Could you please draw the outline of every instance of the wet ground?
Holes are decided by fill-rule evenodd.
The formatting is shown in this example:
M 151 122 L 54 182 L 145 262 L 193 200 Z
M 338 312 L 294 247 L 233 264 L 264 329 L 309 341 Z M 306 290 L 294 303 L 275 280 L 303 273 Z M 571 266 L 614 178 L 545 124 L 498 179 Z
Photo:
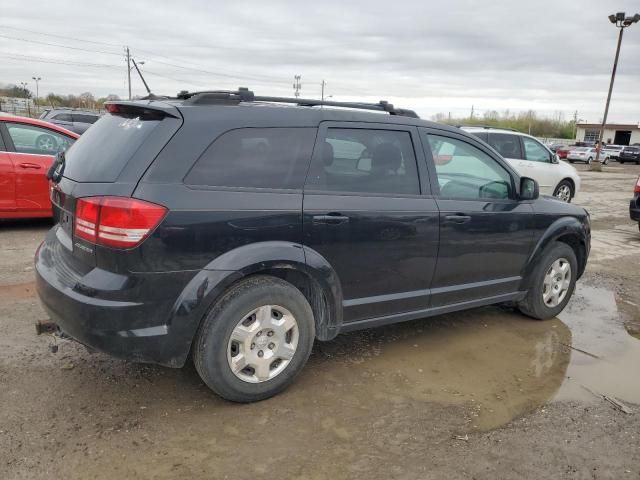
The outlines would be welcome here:
M 61 343 L 55 356 L 47 351 L 48 338 L 34 336 L 33 322 L 46 317 L 34 295 L 31 261 L 34 249 L 49 225 L 45 222 L 10 223 L 0 227 L 0 479 L 67 478 L 299 478 L 320 479 L 369 478 L 640 478 L 640 328 L 639 307 L 640 232 L 627 218 L 628 199 L 640 167 L 612 165 L 604 175 L 584 171 L 584 191 L 576 200 L 592 211 L 594 245 L 590 265 L 571 302 L 557 320 L 536 322 L 511 311 L 492 307 L 342 335 L 330 343 L 317 343 L 303 374 L 291 389 L 275 398 L 252 405 L 236 405 L 222 401 L 207 390 L 191 365 L 179 370 L 122 362 L 97 353 L 92 355 L 72 342 Z

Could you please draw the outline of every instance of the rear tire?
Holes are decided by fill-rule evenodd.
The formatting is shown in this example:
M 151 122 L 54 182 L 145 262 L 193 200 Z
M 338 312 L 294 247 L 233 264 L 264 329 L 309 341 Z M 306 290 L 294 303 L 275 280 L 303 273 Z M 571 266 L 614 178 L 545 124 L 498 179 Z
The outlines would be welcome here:
M 593 159 L 590 157 L 589 157 L 586 163 L 590 165 L 591 164 Z
M 303 294 L 291 284 L 275 277 L 261 275 L 244 279 L 229 289 L 210 311 L 201 324 L 194 344 L 193 355 L 194 364 L 200 376 L 207 386 L 221 397 L 234 402 L 252 402 L 272 397 L 290 385 L 306 363 L 311 352 L 315 336 L 315 325 L 312 309 Z
M 562 242 L 555 242 L 549 246 L 528 279 L 529 287 L 527 295 L 518 305 L 519 310 L 524 314 L 535 319 L 544 320 L 556 317 L 565 307 L 574 292 L 578 269 L 576 256 L 572 248 Z

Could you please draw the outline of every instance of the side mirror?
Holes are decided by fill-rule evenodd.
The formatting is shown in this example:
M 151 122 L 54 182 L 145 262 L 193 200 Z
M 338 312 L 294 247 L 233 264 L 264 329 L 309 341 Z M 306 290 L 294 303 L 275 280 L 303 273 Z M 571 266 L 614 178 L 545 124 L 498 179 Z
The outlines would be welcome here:
M 558 153 L 553 153 L 551 159 L 551 163 L 556 164 L 558 164 L 560 160 L 558 155 L 556 154 Z
M 539 196 L 539 187 L 538 182 L 531 178 L 527 177 L 521 177 L 520 182 L 520 191 L 519 200 L 536 200 Z

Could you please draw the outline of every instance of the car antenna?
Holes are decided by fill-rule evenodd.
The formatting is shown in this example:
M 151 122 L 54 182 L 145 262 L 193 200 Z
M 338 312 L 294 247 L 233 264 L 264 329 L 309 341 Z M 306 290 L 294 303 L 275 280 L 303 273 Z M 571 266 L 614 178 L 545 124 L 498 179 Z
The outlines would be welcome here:
M 137 63 L 135 61 L 132 56 L 132 58 L 131 59 L 135 68 L 143 83 L 147 91 L 149 96 L 148 98 L 152 99 L 154 96 L 150 90 L 150 89 L 141 72 L 138 67 Z

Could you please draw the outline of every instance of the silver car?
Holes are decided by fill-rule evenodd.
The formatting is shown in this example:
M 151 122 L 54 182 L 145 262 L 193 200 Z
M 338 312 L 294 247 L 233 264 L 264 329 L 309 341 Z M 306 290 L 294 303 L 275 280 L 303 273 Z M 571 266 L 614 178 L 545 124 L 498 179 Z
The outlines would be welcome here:
M 567 156 L 567 160 L 571 163 L 578 162 L 584 162 L 590 165 L 596 157 L 596 148 L 592 147 L 576 147 L 568 152 Z M 607 164 L 610 158 L 608 153 L 604 150 L 600 153 L 600 160 L 603 164 Z
M 608 144 L 603 147 L 603 152 L 606 152 L 610 159 L 616 159 L 618 158 L 620 153 L 624 148 L 624 147 L 625 146 L 621 145 Z

